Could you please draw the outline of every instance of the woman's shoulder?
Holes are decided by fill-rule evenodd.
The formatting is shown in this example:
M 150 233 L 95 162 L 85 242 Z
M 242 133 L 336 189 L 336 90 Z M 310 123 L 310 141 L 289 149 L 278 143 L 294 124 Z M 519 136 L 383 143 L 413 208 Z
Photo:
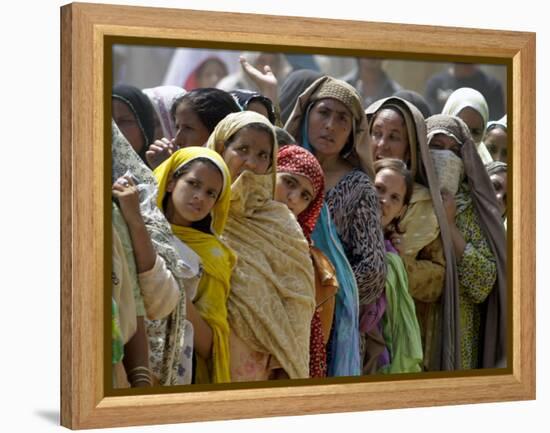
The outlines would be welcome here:
M 329 191 L 327 195 L 331 195 L 336 194 L 340 196 L 353 197 L 355 201 L 363 198 L 376 197 L 376 192 L 372 181 L 368 175 L 359 169 L 353 169 L 342 177 L 334 187 Z
M 363 186 L 373 190 L 374 188 L 372 181 L 368 175 L 361 170 L 356 168 L 353 168 L 343 176 L 341 178 L 338 182 L 335 187 L 339 187 L 342 188 L 348 186 L 354 187 L 359 187 Z

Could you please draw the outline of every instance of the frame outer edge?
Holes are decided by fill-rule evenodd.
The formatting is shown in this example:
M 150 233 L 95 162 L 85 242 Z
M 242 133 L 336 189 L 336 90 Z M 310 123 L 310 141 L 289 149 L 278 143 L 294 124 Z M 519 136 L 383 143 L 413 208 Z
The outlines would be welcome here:
M 514 152 L 515 160 L 520 162 L 519 167 L 515 174 L 513 182 L 514 191 L 519 191 L 521 196 L 514 199 L 521 216 L 518 220 L 519 243 L 523 252 L 519 257 L 520 266 L 515 272 L 519 277 L 518 285 L 522 285 L 522 297 L 520 306 L 521 318 L 518 322 L 521 326 L 520 340 L 522 352 L 521 356 L 520 379 L 523 386 L 526 398 L 536 399 L 536 259 L 535 255 L 536 247 L 536 96 L 536 34 L 532 33 L 526 36 L 526 42 L 520 53 L 520 74 L 518 86 L 520 90 L 520 116 L 516 116 L 516 124 L 526 125 L 531 122 L 532 128 L 522 127 L 519 133 L 514 132 L 514 143 L 521 143 Z
M 60 70 L 61 112 L 60 126 L 61 130 L 61 152 L 60 159 L 61 174 L 60 178 L 61 206 L 60 254 L 61 272 L 61 306 L 61 338 L 60 345 L 61 349 L 60 382 L 61 391 L 60 414 L 60 424 L 68 428 L 73 428 L 74 404 L 75 400 L 73 379 L 74 379 L 72 358 L 73 352 L 72 303 L 72 203 L 72 130 L 73 70 L 72 66 L 73 42 L 73 9 L 71 4 L 60 7 L 61 38 L 60 42 L 61 54 Z

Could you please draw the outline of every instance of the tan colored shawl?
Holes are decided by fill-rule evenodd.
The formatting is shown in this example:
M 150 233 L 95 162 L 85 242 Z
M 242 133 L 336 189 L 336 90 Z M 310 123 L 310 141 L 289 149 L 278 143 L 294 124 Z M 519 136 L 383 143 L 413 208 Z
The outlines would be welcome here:
M 273 355 L 291 378 L 309 378 L 309 348 L 310 328 L 315 306 L 314 272 L 307 242 L 296 220 L 285 205 L 272 200 L 272 180 L 270 175 L 259 176 L 245 170 L 232 185 L 232 198 L 229 216 L 223 237 L 228 246 L 238 254 L 238 260 L 231 279 L 231 290 L 228 302 L 228 316 L 232 331 L 253 350 Z

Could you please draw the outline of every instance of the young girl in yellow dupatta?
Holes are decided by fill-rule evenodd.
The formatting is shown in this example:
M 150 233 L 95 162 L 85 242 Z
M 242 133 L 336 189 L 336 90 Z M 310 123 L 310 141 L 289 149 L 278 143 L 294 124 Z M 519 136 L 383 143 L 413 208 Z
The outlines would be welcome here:
M 192 322 L 194 329 L 194 340 L 197 363 L 195 383 L 218 383 L 230 381 L 229 355 L 229 329 L 226 303 L 229 293 L 231 273 L 236 260 L 234 253 L 220 241 L 219 236 L 223 231 L 226 223 L 231 195 L 230 185 L 231 181 L 228 169 L 222 158 L 214 151 L 200 147 L 189 147 L 177 151 L 153 171 L 159 184 L 157 204 L 164 212 L 176 237 L 200 256 L 204 272 L 192 302 L 187 303 L 188 309 L 188 319 Z

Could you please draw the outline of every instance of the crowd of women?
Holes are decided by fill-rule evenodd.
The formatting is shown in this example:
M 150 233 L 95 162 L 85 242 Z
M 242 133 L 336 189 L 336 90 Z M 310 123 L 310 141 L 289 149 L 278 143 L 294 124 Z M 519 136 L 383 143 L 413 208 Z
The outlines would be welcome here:
M 202 86 L 189 91 L 177 85 L 143 89 L 125 85 L 114 86 L 112 94 L 112 368 L 114 388 L 314 378 L 506 367 L 506 164 L 498 160 L 506 153 L 506 118 L 493 122 L 482 93 L 467 87 L 452 93 L 441 113 L 424 118 L 421 95 L 407 91 L 377 100 L 365 108 L 361 93 L 348 82 L 305 69 L 290 73 L 281 86 L 270 69 L 259 70 L 241 58 L 241 73 L 261 91 L 240 88 L 229 91 Z

